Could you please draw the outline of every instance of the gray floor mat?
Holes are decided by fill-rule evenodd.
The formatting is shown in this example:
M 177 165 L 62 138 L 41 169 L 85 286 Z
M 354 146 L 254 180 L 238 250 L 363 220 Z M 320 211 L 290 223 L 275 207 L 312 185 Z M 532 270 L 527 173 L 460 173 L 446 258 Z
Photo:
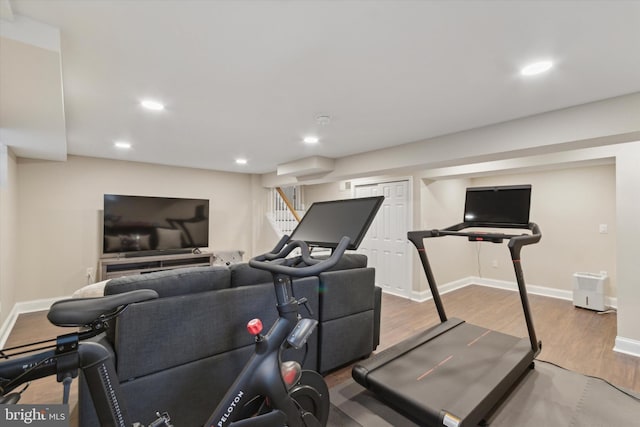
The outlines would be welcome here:
M 589 377 L 541 362 L 536 362 L 536 368 L 528 373 L 487 419 L 490 427 L 535 426 L 586 426 L 591 427 L 640 425 L 640 402 L 624 393 L 602 380 Z M 358 426 L 369 427 L 395 426 L 399 427 L 419 425 L 391 409 L 358 384 L 351 380 L 330 389 L 332 409 L 329 425 L 333 427 L 339 426 L 350 427 Z M 639 398 L 639 393 L 630 393 Z

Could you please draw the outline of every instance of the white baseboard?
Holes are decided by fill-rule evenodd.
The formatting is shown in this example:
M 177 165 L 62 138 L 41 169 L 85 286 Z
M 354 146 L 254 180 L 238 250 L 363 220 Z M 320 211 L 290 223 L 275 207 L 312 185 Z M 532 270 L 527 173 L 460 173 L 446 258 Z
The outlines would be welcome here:
M 478 285 L 513 291 L 518 291 L 517 283 L 513 282 L 479 277 L 475 276 L 471 276 L 451 282 L 438 287 L 441 295 L 473 284 Z M 571 301 L 573 300 L 573 292 L 569 290 L 565 290 L 535 285 L 527 285 L 527 292 L 531 294 Z M 420 292 L 412 291 L 410 299 L 419 302 L 423 302 L 432 298 L 430 290 L 418 291 Z M 611 308 L 617 308 L 617 298 L 611 297 L 605 297 L 605 304 Z
M 526 285 L 527 293 L 571 301 L 573 299 L 573 295 L 571 291 L 535 285 Z M 484 286 L 508 290 L 517 291 L 518 289 L 516 282 L 505 281 L 478 277 L 471 277 L 472 283 Z
M 0 328 L 0 349 L 4 347 L 6 342 L 17 319 L 18 315 L 15 304 L 8 316 L 5 320 Z
M 32 312 L 48 310 L 51 305 L 56 301 L 70 297 L 58 297 L 56 298 L 42 299 L 15 303 L 9 315 L 0 328 L 0 348 L 3 348 L 12 330 L 19 315 Z
M 469 277 L 448 283 L 438 288 L 441 294 L 444 294 L 473 284 L 490 287 L 513 291 L 518 291 L 517 283 L 513 282 L 470 276 Z M 527 285 L 527 293 L 564 300 L 573 301 L 573 295 L 572 291 L 533 285 Z M 640 357 L 640 341 L 618 336 L 615 341 L 614 351 L 637 357 Z M 423 302 L 433 298 L 429 289 L 424 291 L 412 292 L 411 299 L 417 302 Z M 605 297 L 605 304 L 609 307 L 617 309 L 617 298 L 611 297 Z
M 383 292 L 386 294 L 396 296 L 407 299 L 409 299 L 413 300 L 413 298 L 412 297 L 408 297 L 405 293 L 400 292 L 396 292 L 392 289 L 383 289 Z
M 640 357 L 640 341 L 634 340 L 628 338 L 617 336 L 615 340 L 615 344 L 613 350 L 617 352 L 626 354 L 637 357 Z
M 439 292 L 441 295 L 459 289 L 461 289 L 474 283 L 471 277 L 467 277 L 459 280 L 454 281 L 438 287 Z M 423 302 L 432 299 L 432 295 L 431 291 L 427 289 L 427 290 L 417 292 L 413 291 L 410 299 L 417 302 Z
M 485 278 L 474 276 L 470 276 L 465 278 L 450 282 L 438 287 L 441 295 L 471 285 L 477 285 L 513 291 L 518 291 L 517 283 L 513 282 Z M 572 292 L 564 290 L 532 285 L 527 285 L 527 289 L 528 293 L 555 298 L 567 300 L 572 300 Z M 411 299 L 418 302 L 422 302 L 432 298 L 430 290 L 413 292 Z

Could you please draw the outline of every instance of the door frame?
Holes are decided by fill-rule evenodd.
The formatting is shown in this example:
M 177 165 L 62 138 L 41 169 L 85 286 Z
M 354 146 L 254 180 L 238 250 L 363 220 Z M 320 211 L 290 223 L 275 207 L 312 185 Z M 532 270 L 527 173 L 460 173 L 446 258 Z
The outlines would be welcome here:
M 362 186 L 393 183 L 394 182 L 406 181 L 408 184 L 408 190 L 407 211 L 408 215 L 407 222 L 407 231 L 414 230 L 414 211 L 413 176 L 399 176 L 397 177 L 378 177 L 355 179 L 351 181 L 351 197 L 355 199 L 356 193 L 356 187 Z M 414 279 L 413 264 L 414 255 L 412 251 L 413 247 L 407 238 L 406 245 L 407 243 L 407 264 L 406 268 L 408 269 L 407 276 L 409 280 L 408 288 L 405 295 L 395 293 L 387 292 L 386 293 L 413 300 L 415 293 L 413 283 Z

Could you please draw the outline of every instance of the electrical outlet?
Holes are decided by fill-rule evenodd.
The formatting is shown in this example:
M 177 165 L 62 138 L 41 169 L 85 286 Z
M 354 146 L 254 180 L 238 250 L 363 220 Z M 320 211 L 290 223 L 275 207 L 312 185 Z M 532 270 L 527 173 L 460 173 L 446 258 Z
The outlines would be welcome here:
M 494 268 L 498 268 L 498 261 L 494 259 L 492 262 L 492 267 Z

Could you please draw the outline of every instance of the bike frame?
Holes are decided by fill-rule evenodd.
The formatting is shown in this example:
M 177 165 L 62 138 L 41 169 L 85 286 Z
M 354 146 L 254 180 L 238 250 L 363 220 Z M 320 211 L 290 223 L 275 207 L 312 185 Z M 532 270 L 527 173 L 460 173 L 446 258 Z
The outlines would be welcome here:
M 280 316 L 265 336 L 256 338 L 255 352 L 205 425 L 205 426 L 222 427 L 233 425 L 234 421 L 245 418 L 247 414 L 242 409 L 251 403 L 257 396 L 268 396 L 270 405 L 275 413 L 268 413 L 248 419 L 242 426 L 261 426 L 266 419 L 273 420 L 281 419 L 283 424 L 287 422 L 289 426 L 304 426 L 299 410 L 290 396 L 280 373 L 281 356 L 287 339 L 299 320 L 298 307 L 300 303 L 291 296 L 291 278 L 281 275 L 274 275 L 274 282 L 278 302 L 277 307 Z
M 20 381 L 8 390 L 2 390 L 6 393 L 29 381 L 56 375 L 60 376 L 60 369 L 61 361 L 67 358 L 75 360 L 73 370 L 81 369 L 86 379 L 101 426 L 130 427 L 132 424 L 120 397 L 121 393 L 119 383 L 113 362 L 112 354 L 101 344 L 94 342 L 80 342 L 73 350 L 60 352 L 58 344 L 54 350 L 42 351 L 34 354 L 4 361 L 0 364 L 0 378 L 16 378 L 20 377 Z M 75 333 L 62 336 L 68 339 L 74 337 L 79 340 L 80 334 Z

